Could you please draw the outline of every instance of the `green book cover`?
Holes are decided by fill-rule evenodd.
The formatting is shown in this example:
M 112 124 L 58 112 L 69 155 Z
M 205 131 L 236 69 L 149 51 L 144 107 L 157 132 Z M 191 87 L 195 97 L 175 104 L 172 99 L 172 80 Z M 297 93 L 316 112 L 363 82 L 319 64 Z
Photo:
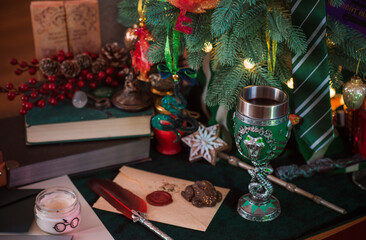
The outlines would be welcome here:
M 151 136 L 151 125 L 150 123 L 153 112 L 152 108 L 137 112 L 127 112 L 113 107 L 101 110 L 95 108 L 87 107 L 79 109 L 74 107 L 70 101 L 64 101 L 55 106 L 47 105 L 43 108 L 35 108 L 28 112 L 25 117 L 26 137 L 27 144 L 41 144 L 61 142 L 90 141 L 94 140 L 126 138 L 132 137 Z
M 36 107 L 31 110 L 25 115 L 25 119 L 27 126 L 46 124 L 62 123 L 83 121 L 98 120 L 113 118 L 123 118 L 141 116 L 153 116 L 153 108 L 149 108 L 145 110 L 137 112 L 131 112 L 123 111 L 119 109 L 113 107 L 102 110 L 96 109 L 97 108 L 86 107 L 79 109 L 74 107 L 70 101 L 62 101 L 58 105 L 54 106 L 47 104 L 44 108 L 40 108 Z

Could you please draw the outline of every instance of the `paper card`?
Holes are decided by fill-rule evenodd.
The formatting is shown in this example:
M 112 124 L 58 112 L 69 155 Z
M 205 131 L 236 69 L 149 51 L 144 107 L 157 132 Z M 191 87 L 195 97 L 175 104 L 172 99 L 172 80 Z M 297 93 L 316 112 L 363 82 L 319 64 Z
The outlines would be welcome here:
M 69 50 L 75 54 L 83 52 L 87 50 L 92 53 L 99 53 L 101 46 L 100 26 L 99 19 L 99 9 L 97 0 L 86 0 L 82 1 L 64 1 L 66 15 L 68 36 Z
M 124 166 L 123 166 L 114 180 L 116 183 L 132 192 L 141 198 L 145 200 L 147 195 L 153 191 L 162 190 L 169 192 L 172 196 L 173 201 L 171 204 L 164 206 L 153 206 L 147 203 L 147 217 L 149 220 L 173 225 L 177 226 L 201 231 L 205 231 L 228 193 L 230 189 L 218 187 L 214 187 L 223 194 L 223 200 L 214 207 L 209 207 L 197 208 L 181 196 L 181 192 L 189 185 L 193 184 L 194 182 L 153 173 L 148 172 Z M 119 213 L 118 211 L 102 198 L 99 198 L 93 207 L 103 210 Z
M 64 5 L 63 1 L 32 1 L 30 5 L 32 24 L 36 58 L 40 59 L 45 56 L 49 56 L 56 55 L 59 50 L 64 50 L 66 53 L 68 50 L 68 46 Z

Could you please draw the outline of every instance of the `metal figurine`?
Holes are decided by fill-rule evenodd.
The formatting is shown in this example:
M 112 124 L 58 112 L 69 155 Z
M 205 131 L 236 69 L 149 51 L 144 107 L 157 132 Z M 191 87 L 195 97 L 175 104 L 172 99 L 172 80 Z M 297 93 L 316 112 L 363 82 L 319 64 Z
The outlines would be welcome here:
M 148 107 L 152 104 L 152 96 L 147 92 L 142 91 L 141 87 L 139 84 L 138 80 L 134 78 L 133 74 L 130 72 L 126 79 L 125 78 L 124 88 L 116 92 L 112 97 L 112 102 L 114 106 L 120 109 L 128 111 L 139 111 L 144 109 Z
M 249 187 L 249 193 L 241 197 L 238 202 L 237 211 L 244 218 L 253 221 L 265 222 L 275 219 L 281 212 L 279 201 L 272 195 L 273 187 L 267 176 L 273 172 L 272 168 L 269 164 L 269 160 L 276 158 L 283 150 L 286 145 L 289 138 L 292 126 L 289 120 L 288 103 L 288 95 L 283 91 L 274 87 L 264 86 L 249 86 L 241 90 L 236 111 L 234 115 L 234 136 L 237 148 L 241 155 L 251 161 L 255 168 L 248 171 L 252 178 Z

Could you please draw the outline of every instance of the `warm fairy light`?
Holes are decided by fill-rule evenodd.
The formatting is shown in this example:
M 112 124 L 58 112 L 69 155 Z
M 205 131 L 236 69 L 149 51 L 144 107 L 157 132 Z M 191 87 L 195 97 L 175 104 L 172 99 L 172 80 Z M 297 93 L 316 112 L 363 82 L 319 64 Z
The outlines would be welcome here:
M 251 60 L 245 59 L 243 63 L 245 68 L 250 69 L 254 68 L 255 65 L 254 64 L 249 61 Z
M 340 98 L 340 104 L 342 105 L 346 105 L 344 103 L 344 99 L 342 94 Z
M 204 52 L 208 53 L 212 51 L 213 47 L 211 43 L 210 42 L 206 42 L 205 41 L 204 46 L 202 49 Z
M 332 87 L 330 87 L 330 98 L 334 98 L 336 94 L 336 90 Z
M 292 76 L 287 82 L 286 84 L 290 89 L 294 89 L 294 84 Z

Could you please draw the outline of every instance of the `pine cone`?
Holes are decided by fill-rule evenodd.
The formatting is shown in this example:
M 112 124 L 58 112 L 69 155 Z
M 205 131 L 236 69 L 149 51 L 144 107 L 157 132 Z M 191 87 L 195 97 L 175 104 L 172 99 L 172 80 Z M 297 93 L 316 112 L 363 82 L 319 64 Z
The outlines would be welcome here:
M 85 69 L 89 69 L 92 65 L 92 59 L 89 55 L 85 54 L 79 54 L 74 58 L 78 63 L 79 65 L 82 70 Z
M 124 48 L 119 48 L 118 43 L 114 42 L 115 43 L 109 43 L 104 46 L 101 50 L 101 55 L 112 67 L 119 68 L 123 67 L 126 63 L 126 61 L 128 57 Z
M 98 74 L 99 72 L 104 71 L 108 68 L 108 64 L 107 61 L 102 58 L 97 58 L 92 64 L 92 65 L 91 69 L 94 74 Z
M 43 58 L 40 62 L 40 69 L 42 73 L 48 76 L 55 75 L 57 74 L 60 68 L 60 65 L 58 61 L 53 60 L 50 58 Z
M 72 78 L 77 76 L 80 72 L 81 69 L 80 66 L 76 60 L 66 60 L 62 62 L 61 67 L 61 71 L 64 75 L 64 76 Z

